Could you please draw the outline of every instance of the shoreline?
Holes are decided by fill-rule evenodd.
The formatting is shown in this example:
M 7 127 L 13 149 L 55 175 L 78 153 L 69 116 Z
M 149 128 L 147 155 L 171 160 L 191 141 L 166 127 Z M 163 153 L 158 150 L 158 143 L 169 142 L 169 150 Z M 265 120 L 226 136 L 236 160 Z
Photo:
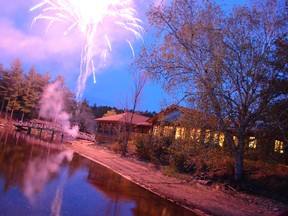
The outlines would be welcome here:
M 150 163 L 137 160 L 133 158 L 124 158 L 117 154 L 105 149 L 97 144 L 89 141 L 81 140 L 74 141 L 71 141 L 65 145 L 67 149 L 69 149 L 109 169 L 136 184 L 163 198 L 171 201 L 185 208 L 198 215 L 229 215 L 233 216 L 244 215 L 250 216 L 275 215 L 281 211 L 273 201 L 268 199 L 245 194 L 239 192 L 229 193 L 221 191 L 217 188 L 201 185 L 197 183 L 189 182 L 168 176 L 162 174 L 161 169 Z M 267 202 L 270 205 L 268 210 Z
M 125 175 L 121 172 L 117 171 L 110 166 L 107 165 L 107 164 L 100 161 L 94 158 L 92 158 L 80 152 L 72 150 L 76 153 L 92 161 L 97 163 L 106 168 L 107 168 L 117 174 L 137 185 L 151 192 L 164 199 L 166 199 L 181 206 L 198 215 L 212 215 L 210 214 L 205 213 L 200 210 L 185 206 L 180 203 L 178 203 L 174 200 L 169 198 L 170 197 L 166 197 L 161 194 L 156 192 L 150 188 L 149 188 L 143 184 L 134 180 L 134 179 L 127 175 Z M 71 150 L 69 147 L 68 148 Z

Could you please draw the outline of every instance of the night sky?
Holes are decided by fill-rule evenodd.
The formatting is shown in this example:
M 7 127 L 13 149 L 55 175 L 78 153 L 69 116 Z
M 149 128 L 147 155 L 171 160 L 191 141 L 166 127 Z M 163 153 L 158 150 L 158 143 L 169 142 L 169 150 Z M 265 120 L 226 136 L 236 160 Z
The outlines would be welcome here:
M 42 2 L 35 0 L 16 0 L 10 1 L 4 0 L 0 0 L 0 62 L 5 68 L 9 68 L 10 63 L 15 59 L 19 58 L 24 68 L 25 72 L 28 72 L 31 66 L 35 66 L 37 72 L 42 73 L 49 71 L 53 79 L 58 75 L 64 76 L 66 80 L 66 84 L 75 94 L 77 90 L 77 80 L 79 73 L 81 50 L 81 32 L 74 31 L 64 34 L 68 27 L 57 21 L 47 30 L 47 22 L 43 20 L 39 20 L 32 26 L 33 19 L 42 11 L 40 10 L 29 11 L 32 7 Z M 133 60 L 133 55 L 129 45 L 126 41 L 127 33 L 115 32 L 113 27 L 107 26 L 111 43 L 112 50 L 104 49 L 98 51 L 98 57 L 105 53 L 106 58 L 95 57 L 96 77 L 97 83 L 94 84 L 92 74 L 88 77 L 83 98 L 87 98 L 90 104 L 114 106 L 118 108 L 126 108 L 127 98 L 131 98 L 133 82 L 130 66 Z M 143 92 L 141 101 L 137 108 L 144 111 L 146 110 L 159 112 L 161 108 L 165 108 L 164 98 L 168 103 L 172 103 L 173 99 L 167 96 L 161 88 L 161 85 L 154 82 L 148 82 L 145 87 Z M 148 26 L 145 13 L 151 3 L 159 4 L 160 0 L 137 0 L 135 7 L 138 13 L 137 15 L 143 22 L 142 27 Z M 136 55 L 142 46 L 153 41 L 144 31 L 142 35 L 144 43 L 140 40 L 136 40 L 133 36 L 129 35 L 129 39 L 133 45 Z M 221 4 L 228 4 L 228 8 L 233 4 L 239 2 L 235 0 L 217 0 Z M 97 8 L 97 1 L 91 4 L 91 8 Z M 99 41 L 100 47 L 104 47 L 103 41 Z M 242 4 L 246 1 L 238 1 Z

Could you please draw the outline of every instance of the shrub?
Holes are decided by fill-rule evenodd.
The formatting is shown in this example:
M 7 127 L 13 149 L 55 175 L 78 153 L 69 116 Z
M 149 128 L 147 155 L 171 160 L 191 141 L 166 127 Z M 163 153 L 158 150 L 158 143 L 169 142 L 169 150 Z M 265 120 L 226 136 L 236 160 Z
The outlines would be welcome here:
M 138 157 L 145 160 L 149 160 L 157 164 L 168 165 L 169 163 L 169 147 L 171 146 L 172 142 L 173 139 L 168 137 L 160 137 L 162 138 L 154 137 L 144 137 L 146 138 L 141 138 L 137 139 L 136 144 L 136 153 Z
M 181 140 L 175 140 L 175 142 L 171 146 L 169 150 L 170 156 L 170 166 L 171 166 L 177 170 L 178 172 L 187 173 L 192 173 L 195 171 L 196 167 L 192 157 L 193 155 L 193 145 L 187 141 Z
M 139 138 L 136 143 L 136 153 L 138 157 L 142 159 L 151 161 L 154 163 L 164 165 L 169 165 L 171 169 L 181 173 L 198 174 L 202 175 L 208 172 L 209 170 L 218 169 L 218 164 L 220 164 L 222 156 L 221 150 L 214 146 L 213 145 L 196 142 L 190 139 L 178 139 L 176 140 L 172 137 L 148 137 L 144 138 Z
M 149 160 L 150 162 L 151 158 L 152 146 L 151 141 L 151 137 L 147 137 L 143 138 L 138 138 L 136 141 L 136 154 L 139 158 L 145 160 Z
M 155 163 L 164 165 L 168 165 L 169 163 L 169 154 L 170 156 L 169 148 L 172 144 L 173 138 L 169 137 L 162 137 L 158 138 L 159 137 L 152 139 L 152 145 L 151 160 Z

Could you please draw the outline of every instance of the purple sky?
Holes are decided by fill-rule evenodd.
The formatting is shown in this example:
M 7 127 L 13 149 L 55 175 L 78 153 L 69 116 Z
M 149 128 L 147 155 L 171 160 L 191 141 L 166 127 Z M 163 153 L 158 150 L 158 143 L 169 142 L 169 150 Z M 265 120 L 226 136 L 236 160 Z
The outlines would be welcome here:
M 79 69 L 81 49 L 80 35 L 74 32 L 64 35 L 66 29 L 63 25 L 56 23 L 46 32 L 47 24 L 42 20 L 38 21 L 31 27 L 33 18 L 41 12 L 40 10 L 30 12 L 28 10 L 42 1 L 36 0 L 16 0 L 10 1 L 4 0 L 0 0 L 0 6 L 1 10 L 0 15 L 0 63 L 3 64 L 4 68 L 8 68 L 10 63 L 16 58 L 20 59 L 27 73 L 32 65 L 36 66 L 36 71 L 42 73 L 49 71 L 53 78 L 59 75 L 65 76 L 67 86 L 76 94 L 77 86 L 77 78 L 79 74 Z M 107 56 L 105 61 L 96 59 L 95 66 L 99 68 L 96 74 L 97 83 L 94 85 L 92 76 L 88 77 L 83 98 L 86 97 L 91 104 L 115 106 L 118 108 L 125 108 L 127 103 L 127 98 L 131 97 L 131 89 L 133 84 L 133 80 L 129 70 L 133 57 L 130 47 L 121 33 L 111 31 L 110 36 L 112 51 L 106 52 Z M 138 107 L 139 110 L 160 111 L 161 108 L 165 108 L 163 99 L 171 100 L 163 91 L 160 84 L 148 82 L 145 87 L 141 101 Z M 162 0 L 152 0 L 148 1 L 142 0 L 138 0 L 136 9 L 138 13 L 138 17 L 144 22 L 143 25 L 148 25 L 145 21 L 145 12 L 148 8 L 149 4 L 153 2 L 159 2 Z M 130 38 L 136 53 L 143 44 L 141 40 L 135 40 Z M 237 3 L 237 0 L 219 0 L 220 3 L 227 2 L 230 4 Z M 148 41 L 147 35 L 143 34 L 144 44 Z

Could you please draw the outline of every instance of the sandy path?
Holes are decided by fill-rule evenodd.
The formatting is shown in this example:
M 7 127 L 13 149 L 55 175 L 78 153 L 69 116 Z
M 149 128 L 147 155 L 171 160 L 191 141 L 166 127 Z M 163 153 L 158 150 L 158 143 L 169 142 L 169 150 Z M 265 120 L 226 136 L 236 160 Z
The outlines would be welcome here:
M 242 215 L 244 216 L 271 215 L 263 206 L 248 202 L 248 201 L 240 198 L 241 194 L 237 194 L 237 197 L 205 186 L 194 183 L 188 183 L 172 177 L 162 175 L 161 171 L 157 170 L 153 165 L 133 159 L 122 158 L 121 156 L 98 147 L 90 146 L 91 142 L 85 141 L 75 141 L 67 145 L 68 148 L 92 160 L 105 166 L 135 183 L 153 192 L 182 205 L 201 215 L 227 215 L 231 216 Z

